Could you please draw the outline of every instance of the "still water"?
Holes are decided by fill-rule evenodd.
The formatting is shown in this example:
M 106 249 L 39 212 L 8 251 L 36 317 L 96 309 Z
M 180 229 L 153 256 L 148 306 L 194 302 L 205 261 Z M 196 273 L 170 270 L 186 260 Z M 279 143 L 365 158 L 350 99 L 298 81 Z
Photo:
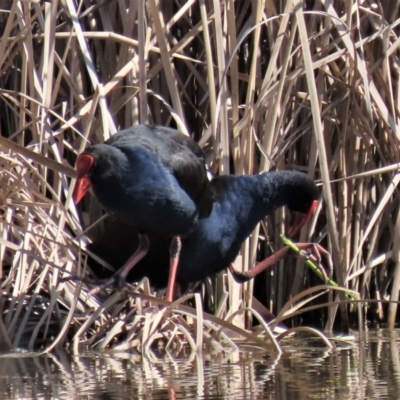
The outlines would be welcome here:
M 147 399 L 277 399 L 281 400 L 322 399 L 400 399 L 400 332 L 390 334 L 384 331 L 369 334 L 363 344 L 356 341 L 336 344 L 334 349 L 329 350 L 304 340 L 293 340 L 284 346 L 284 354 L 277 356 L 255 352 L 245 352 L 228 355 L 205 355 L 201 357 L 189 354 L 179 359 L 167 354 L 162 357 L 152 354 L 150 359 L 128 354 L 102 354 L 88 357 L 73 357 L 64 353 L 58 353 L 48 356 L 19 358 L 7 357 L 0 358 L 0 400 L 7 399 Z

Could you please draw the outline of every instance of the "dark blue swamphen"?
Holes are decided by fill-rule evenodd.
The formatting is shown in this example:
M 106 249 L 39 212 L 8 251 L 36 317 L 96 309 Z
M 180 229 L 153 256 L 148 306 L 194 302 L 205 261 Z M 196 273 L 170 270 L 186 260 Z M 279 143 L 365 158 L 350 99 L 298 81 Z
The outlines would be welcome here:
M 104 143 L 91 146 L 78 156 L 76 164 L 77 180 L 73 196 L 75 203 L 79 202 L 91 186 L 97 199 L 104 208 L 117 219 L 137 227 L 139 235 L 138 250 L 130 257 L 113 278 L 92 292 L 95 292 L 116 280 L 124 280 L 129 272 L 146 254 L 149 248 L 148 233 L 154 233 L 163 237 L 170 237 L 170 266 L 166 299 L 171 302 L 181 245 L 181 240 L 196 230 L 200 219 L 210 215 L 213 204 L 213 197 L 202 152 L 195 142 L 176 130 L 160 126 L 139 125 L 119 132 Z
M 263 217 L 272 213 L 281 206 L 287 206 L 292 217 L 288 235 L 294 235 L 304 225 L 318 204 L 319 191 L 312 180 L 305 174 L 294 171 L 278 171 L 246 176 L 220 176 L 213 179 L 210 183 L 215 198 L 211 214 L 206 218 L 199 220 L 196 229 L 188 236 L 182 239 L 182 246 L 176 279 L 180 284 L 197 281 L 225 269 L 233 262 L 240 250 L 240 246 Z M 130 255 L 125 237 L 135 236 L 134 228 L 129 227 L 116 220 L 104 234 L 88 246 L 89 250 L 117 269 Z M 168 242 L 158 235 L 150 235 L 150 251 L 129 274 L 128 281 L 133 282 L 147 276 L 152 284 L 157 287 L 165 287 L 167 280 L 168 262 L 167 264 Z M 89 263 L 95 272 L 101 272 L 98 264 L 89 259 Z M 248 279 L 239 272 L 237 278 L 243 281 Z M 128 236 L 124 233 L 128 228 L 133 232 Z M 249 278 L 255 277 L 250 273 Z

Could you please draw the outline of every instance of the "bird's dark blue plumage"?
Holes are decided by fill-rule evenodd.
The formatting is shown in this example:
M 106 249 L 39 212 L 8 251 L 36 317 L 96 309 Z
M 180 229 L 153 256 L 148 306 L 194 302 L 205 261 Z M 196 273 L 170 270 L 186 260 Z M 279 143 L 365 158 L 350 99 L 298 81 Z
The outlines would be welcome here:
M 199 219 L 208 216 L 212 209 L 213 197 L 202 152 L 196 143 L 176 130 L 159 126 L 139 125 L 119 132 L 104 143 L 91 146 L 78 156 L 76 167 L 78 176 L 73 199 L 78 203 L 91 185 L 97 199 L 105 209 L 119 220 L 134 225 L 141 232 L 138 250 L 124 266 L 117 277 L 123 279 L 128 271 L 147 253 L 148 243 L 145 234 L 155 233 L 161 236 L 172 237 L 171 250 L 171 274 L 166 298 L 172 300 L 174 276 L 179 255 L 181 238 L 187 236 L 196 229 Z M 132 254 L 134 248 L 131 244 L 129 247 Z M 129 235 L 129 232 L 121 232 L 122 235 Z
M 217 177 L 210 183 L 215 199 L 212 211 L 209 217 L 200 220 L 195 231 L 182 240 L 182 247 L 177 274 L 177 281 L 183 283 L 195 281 L 202 279 L 226 268 L 236 257 L 244 240 L 249 236 L 257 224 L 263 217 L 272 213 L 278 208 L 285 205 L 291 210 L 306 215 L 310 210 L 319 196 L 319 192 L 313 181 L 303 173 L 292 171 L 278 171 L 248 176 L 223 176 Z M 147 275 L 154 286 L 165 286 L 168 269 L 168 242 L 156 235 L 151 235 L 150 240 L 151 246 L 148 254 L 131 272 L 127 280 L 136 281 Z M 113 266 L 118 267 L 130 253 L 125 253 L 125 246 L 118 238 L 118 231 L 124 230 L 117 221 L 103 236 L 88 246 L 89 250 L 97 254 Z
M 104 143 L 92 146 L 86 149 L 83 154 L 92 157 L 94 162 L 87 174 L 96 197 L 105 209 L 118 218 L 135 225 L 144 230 L 168 236 L 180 235 L 184 236 L 194 229 L 199 218 L 209 215 L 212 208 L 212 198 L 203 155 L 196 143 L 182 134 L 170 128 L 139 125 L 119 132 Z

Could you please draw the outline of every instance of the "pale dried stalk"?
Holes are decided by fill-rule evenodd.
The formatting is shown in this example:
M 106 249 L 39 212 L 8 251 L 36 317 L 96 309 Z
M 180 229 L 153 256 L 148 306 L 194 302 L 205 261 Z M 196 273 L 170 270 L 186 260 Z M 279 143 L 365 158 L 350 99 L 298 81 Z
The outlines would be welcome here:
M 143 319 L 131 321 L 132 309 L 113 331 L 108 328 L 128 304 L 126 299 L 110 302 L 75 295 L 75 285 L 59 283 L 60 277 L 74 270 L 85 270 L 73 232 L 82 233 L 71 197 L 73 187 L 68 179 L 76 177 L 73 165 L 76 155 L 91 142 L 101 141 L 114 131 L 142 121 L 170 124 L 171 120 L 184 132 L 195 135 L 220 173 L 227 173 L 232 165 L 235 173 L 255 173 L 275 166 L 279 169 L 299 169 L 331 186 L 330 191 L 301 239 L 307 240 L 320 234 L 325 247 L 332 241 L 334 254 L 338 253 L 335 231 L 343 257 L 335 263 L 345 281 L 368 296 L 371 270 L 384 277 L 397 226 L 395 219 L 399 209 L 396 172 L 399 168 L 399 82 L 397 53 L 400 45 L 398 20 L 387 20 L 376 11 L 387 6 L 380 0 L 374 10 L 366 3 L 321 1 L 324 12 L 296 9 L 293 2 L 280 3 L 272 0 L 255 2 L 177 1 L 176 11 L 155 0 L 139 7 L 137 2 L 111 2 L 89 13 L 89 3 L 67 0 L 42 3 L 12 2 L 2 35 L 0 54 L 4 85 L 0 92 L 2 115 L 0 194 L 1 217 L 0 265 L 3 270 L 3 306 L 10 309 L 3 322 L 9 344 L 26 344 L 31 348 L 42 339 L 60 334 L 57 343 L 62 344 L 67 333 L 82 335 L 73 343 L 77 352 L 85 335 L 94 346 L 105 348 L 112 344 L 122 328 L 127 329 L 129 340 L 119 343 L 120 348 L 133 349 L 142 339 Z M 277 314 L 287 299 L 309 286 L 308 272 L 299 261 L 286 260 L 266 274 L 264 286 L 272 292 L 257 294 Z M 260 243 L 257 229 L 237 261 L 237 267 L 251 267 L 261 248 L 280 247 L 279 233 L 284 229 L 284 212 L 268 219 L 267 237 Z M 253 285 L 245 289 L 222 278 L 221 300 L 216 306 L 217 315 L 223 317 L 251 304 Z M 196 348 L 213 333 L 205 318 L 203 335 L 198 324 L 196 336 L 184 325 Z M 85 217 L 97 221 L 102 211 L 92 202 Z M 62 333 L 53 331 L 52 322 L 69 320 L 72 327 L 63 326 Z M 106 307 L 95 319 L 89 317 L 90 307 L 101 308 L 105 303 Z M 166 330 L 178 320 L 168 319 L 156 328 Z M 180 332 L 178 328 L 168 340 L 180 342 Z M 138 312 L 146 312 L 147 302 L 138 301 Z M 379 298 L 386 296 L 385 287 L 380 287 Z M 48 293 L 43 300 L 38 293 Z M 39 312 L 41 300 L 46 305 Z M 329 236 L 325 225 L 327 215 Z

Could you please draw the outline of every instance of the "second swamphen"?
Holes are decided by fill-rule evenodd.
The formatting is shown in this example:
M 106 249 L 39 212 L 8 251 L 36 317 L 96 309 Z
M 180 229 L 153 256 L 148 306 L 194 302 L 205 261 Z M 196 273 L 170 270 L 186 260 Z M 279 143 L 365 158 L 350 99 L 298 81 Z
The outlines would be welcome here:
M 182 238 L 186 237 L 196 229 L 200 218 L 208 217 L 212 209 L 213 199 L 202 151 L 194 141 L 174 129 L 158 126 L 139 125 L 119 132 L 103 143 L 91 146 L 78 156 L 76 164 L 77 180 L 73 196 L 75 203 L 79 202 L 91 186 L 96 197 L 104 208 L 118 219 L 136 226 L 139 232 L 139 242 L 138 249 L 119 270 L 114 278 L 123 280 L 135 264 L 146 255 L 149 247 L 147 233 L 153 233 L 165 237 L 170 237 L 170 261 L 168 285 L 166 299 L 171 301 L 172 297 Z M 129 246 L 132 254 L 133 247 Z M 112 280 L 102 286 L 109 284 Z
M 213 208 L 209 217 L 199 220 L 196 230 L 183 240 L 177 274 L 177 282 L 184 283 L 197 281 L 227 268 L 235 259 L 243 242 L 251 233 L 259 221 L 265 216 L 272 213 L 278 208 L 286 205 L 292 214 L 291 227 L 288 234 L 293 235 L 304 225 L 318 204 L 319 190 L 307 175 L 294 171 L 278 171 L 246 176 L 222 176 L 214 178 L 210 184 L 215 197 Z M 168 261 L 168 241 L 157 235 L 150 235 L 150 251 L 129 274 L 128 281 L 133 282 L 147 276 L 154 287 L 165 287 L 167 281 Z M 89 250 L 117 269 L 130 255 L 124 233 L 127 229 L 133 229 L 116 220 L 104 234 L 88 246 Z M 89 264 L 98 275 L 106 272 L 93 260 L 89 259 Z M 128 236 L 134 236 L 134 232 Z

